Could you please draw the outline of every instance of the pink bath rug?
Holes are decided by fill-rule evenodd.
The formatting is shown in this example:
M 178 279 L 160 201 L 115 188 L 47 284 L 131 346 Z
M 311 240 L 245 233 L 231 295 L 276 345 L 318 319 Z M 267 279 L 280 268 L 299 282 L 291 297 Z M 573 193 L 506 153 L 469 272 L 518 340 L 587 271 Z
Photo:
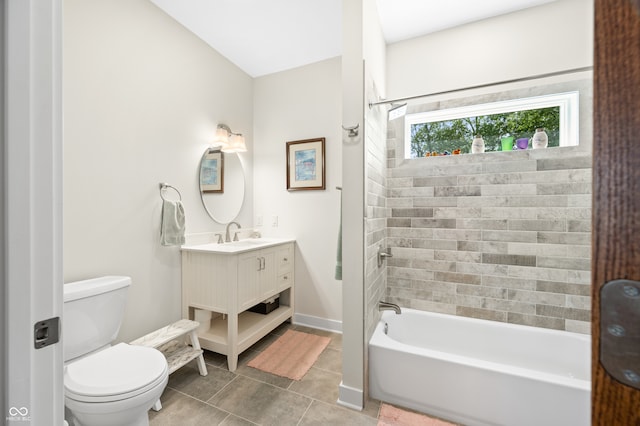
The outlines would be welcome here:
M 312 366 L 322 352 L 330 342 L 330 338 L 292 330 L 288 330 L 274 342 L 265 350 L 248 363 L 248 366 L 273 374 L 295 380 L 300 380 Z
M 383 403 L 381 406 L 378 418 L 378 426 L 454 426 L 457 424 L 448 422 L 417 413 L 408 411 Z

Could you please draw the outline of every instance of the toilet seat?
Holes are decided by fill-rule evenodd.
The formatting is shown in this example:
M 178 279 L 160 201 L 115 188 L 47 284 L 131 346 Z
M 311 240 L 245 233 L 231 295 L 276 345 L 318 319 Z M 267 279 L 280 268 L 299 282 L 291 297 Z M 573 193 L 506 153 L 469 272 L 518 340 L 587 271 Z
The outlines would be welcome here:
M 163 383 L 168 374 L 167 362 L 163 354 L 157 350 L 152 348 L 121 343 L 84 358 L 66 365 L 64 375 L 65 394 L 67 398 L 83 402 L 111 402 L 130 398 L 143 393 Z

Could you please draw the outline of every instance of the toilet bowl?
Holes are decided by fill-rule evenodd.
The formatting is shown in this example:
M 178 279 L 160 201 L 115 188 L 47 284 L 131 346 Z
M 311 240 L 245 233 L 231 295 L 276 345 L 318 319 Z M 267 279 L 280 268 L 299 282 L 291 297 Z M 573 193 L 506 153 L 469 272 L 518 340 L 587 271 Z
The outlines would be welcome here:
M 161 395 L 168 381 L 168 369 L 166 360 L 160 352 L 152 348 L 130 345 L 121 343 L 66 365 L 64 373 L 65 395 L 65 405 L 74 417 L 73 422 L 76 426 L 148 426 L 148 411 Z
M 131 280 L 127 277 L 104 277 L 64 285 L 63 337 L 65 353 L 64 382 L 67 419 L 72 426 L 145 426 L 149 424 L 148 411 L 159 399 L 168 381 L 168 366 L 164 355 L 156 349 L 120 343 L 110 347 L 118 332 L 126 299 L 126 292 Z

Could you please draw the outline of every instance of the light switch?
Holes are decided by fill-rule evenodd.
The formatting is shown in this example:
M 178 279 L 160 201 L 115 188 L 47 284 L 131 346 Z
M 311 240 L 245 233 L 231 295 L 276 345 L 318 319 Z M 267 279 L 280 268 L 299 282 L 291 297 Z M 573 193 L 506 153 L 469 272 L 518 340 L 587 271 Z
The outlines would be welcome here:
M 263 217 L 262 215 L 258 215 L 256 218 L 256 226 L 263 226 Z
M 272 227 L 278 227 L 278 216 L 272 216 Z

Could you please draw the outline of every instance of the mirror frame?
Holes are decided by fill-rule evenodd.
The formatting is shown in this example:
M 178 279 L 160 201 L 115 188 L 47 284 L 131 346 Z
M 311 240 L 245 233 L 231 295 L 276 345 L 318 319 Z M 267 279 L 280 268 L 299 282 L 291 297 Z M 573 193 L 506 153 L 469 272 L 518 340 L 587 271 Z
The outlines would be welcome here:
M 198 189 L 203 207 L 208 216 L 215 222 L 223 225 L 233 221 L 240 213 L 244 204 L 246 192 L 246 179 L 241 158 L 237 153 L 224 153 L 218 148 L 210 148 L 206 148 L 200 159 L 198 170 Z M 236 190 L 233 186 L 233 179 L 225 178 L 225 174 L 232 168 L 229 162 L 230 155 L 236 155 L 242 178 L 242 197 L 232 216 L 228 221 L 224 218 L 217 217 L 212 210 L 205 200 L 205 195 L 218 196 L 224 196 L 224 190 L 218 190 L 214 191 L 208 190 L 203 190 L 202 183 L 202 170 L 204 162 L 207 156 L 214 152 L 218 152 L 222 153 L 223 165 L 221 168 L 221 181 L 225 181 L 227 193 Z

